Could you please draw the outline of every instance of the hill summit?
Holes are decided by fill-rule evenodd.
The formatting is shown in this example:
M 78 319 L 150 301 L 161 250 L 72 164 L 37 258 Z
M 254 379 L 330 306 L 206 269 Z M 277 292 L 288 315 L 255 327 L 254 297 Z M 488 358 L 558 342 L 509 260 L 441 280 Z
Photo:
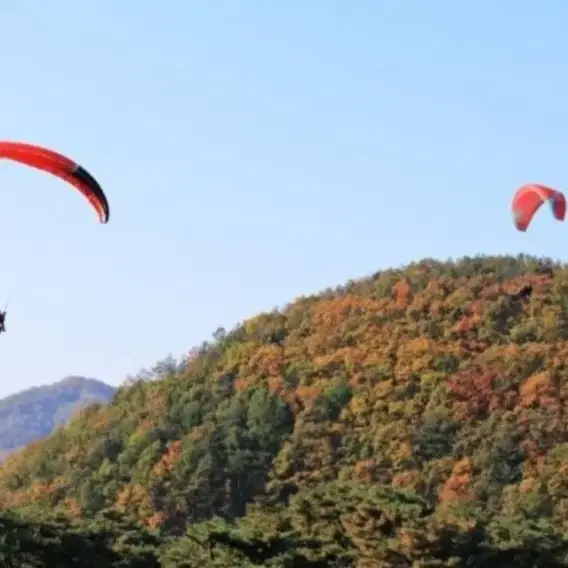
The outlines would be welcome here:
M 77 523 L 110 515 L 160 533 L 167 544 L 159 553 L 164 566 L 334 566 L 365 568 L 377 566 L 509 566 L 563 566 L 568 558 L 568 424 L 565 414 L 568 391 L 568 268 L 550 261 L 524 257 L 480 257 L 445 263 L 428 259 L 300 299 L 279 310 L 253 317 L 227 333 L 224 329 L 179 362 L 168 360 L 155 367 L 153 380 L 140 380 L 119 389 L 109 405 L 91 405 L 50 437 L 10 457 L 0 470 L 0 506 L 5 509 L 56 511 Z

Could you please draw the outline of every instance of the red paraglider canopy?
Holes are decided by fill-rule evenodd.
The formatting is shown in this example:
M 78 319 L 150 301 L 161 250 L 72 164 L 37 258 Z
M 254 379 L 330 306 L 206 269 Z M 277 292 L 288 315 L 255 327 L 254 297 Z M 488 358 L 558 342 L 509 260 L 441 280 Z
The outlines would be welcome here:
M 566 200 L 564 194 L 556 190 L 540 184 L 528 184 L 520 187 L 515 194 L 513 199 L 512 206 L 515 226 L 520 231 L 526 231 L 532 219 L 543 203 L 549 201 L 555 220 L 563 221 L 566 214 Z
M 101 223 L 107 223 L 110 215 L 108 201 L 101 187 L 94 177 L 81 166 L 70 159 L 58 153 L 39 146 L 24 143 L 0 141 L 0 159 L 8 159 L 52 174 L 64 180 L 80 191 L 87 199 L 95 210 Z

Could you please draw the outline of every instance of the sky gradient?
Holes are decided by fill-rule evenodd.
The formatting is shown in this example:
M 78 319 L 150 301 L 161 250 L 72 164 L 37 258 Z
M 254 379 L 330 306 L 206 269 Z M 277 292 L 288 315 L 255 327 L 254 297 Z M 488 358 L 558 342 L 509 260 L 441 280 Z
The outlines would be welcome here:
M 171 353 L 177 357 L 210 336 L 218 326 L 231 327 L 242 319 L 326 287 L 426 256 L 443 258 L 484 253 L 529 253 L 567 259 L 568 226 L 553 222 L 545 209 L 526 235 L 513 231 L 509 203 L 518 184 L 537 180 L 567 190 L 568 57 L 568 2 L 504 2 L 316 0 L 209 0 L 115 1 L 108 0 L 4 2 L 0 8 L 0 138 L 40 143 L 69 154 L 94 173 L 107 191 L 111 207 L 111 223 L 102 227 L 82 197 L 59 181 L 11 163 L 0 166 L 0 304 L 10 301 L 6 335 L 0 337 L 0 396 L 71 374 L 91 376 L 115 384 Z

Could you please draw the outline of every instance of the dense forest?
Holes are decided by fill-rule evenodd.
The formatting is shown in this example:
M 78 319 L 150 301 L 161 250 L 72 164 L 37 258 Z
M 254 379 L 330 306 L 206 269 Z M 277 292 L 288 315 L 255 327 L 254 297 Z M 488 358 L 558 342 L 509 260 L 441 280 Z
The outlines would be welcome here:
M 545 567 L 568 566 L 568 421 L 564 415 L 568 396 L 568 268 L 545 258 L 480 257 L 445 263 L 428 259 L 300 299 L 279 310 L 259 315 L 228 331 L 217 329 L 212 340 L 189 352 L 182 361 L 164 360 L 151 373 L 120 388 L 109 405 L 92 404 L 47 438 L 9 457 L 0 470 L 0 498 L 4 527 L 0 550 L 6 566 L 112 566 L 325 568 L 418 567 Z

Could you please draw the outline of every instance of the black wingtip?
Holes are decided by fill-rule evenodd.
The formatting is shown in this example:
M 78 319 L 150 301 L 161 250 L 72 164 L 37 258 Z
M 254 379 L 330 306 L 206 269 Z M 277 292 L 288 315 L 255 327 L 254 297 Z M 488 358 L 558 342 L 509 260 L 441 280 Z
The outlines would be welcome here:
M 77 165 L 73 172 L 73 176 L 89 188 L 101 204 L 102 205 L 105 216 L 102 221 L 104 224 L 108 223 L 110 216 L 110 211 L 108 201 L 101 186 L 93 176 L 85 169 L 81 166 Z

